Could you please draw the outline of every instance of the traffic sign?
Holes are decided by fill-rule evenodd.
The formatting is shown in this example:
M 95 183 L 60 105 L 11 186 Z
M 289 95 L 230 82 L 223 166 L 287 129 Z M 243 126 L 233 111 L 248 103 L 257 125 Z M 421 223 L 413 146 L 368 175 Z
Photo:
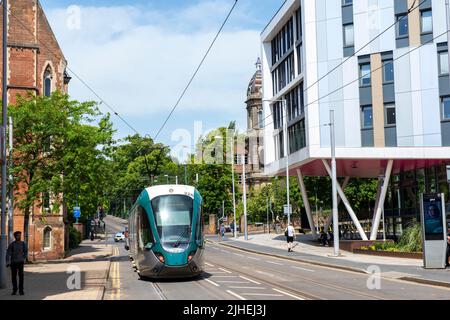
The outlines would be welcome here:
M 73 214 L 74 218 L 78 219 L 79 217 L 80 219 L 81 214 L 80 207 L 74 207 L 73 210 Z
M 448 165 L 446 166 L 447 176 L 447 180 L 449 184 L 450 182 L 450 165 Z
M 292 214 L 292 205 L 289 205 L 289 211 L 288 209 L 288 205 L 284 205 L 283 208 L 284 206 L 284 215 L 288 215 Z

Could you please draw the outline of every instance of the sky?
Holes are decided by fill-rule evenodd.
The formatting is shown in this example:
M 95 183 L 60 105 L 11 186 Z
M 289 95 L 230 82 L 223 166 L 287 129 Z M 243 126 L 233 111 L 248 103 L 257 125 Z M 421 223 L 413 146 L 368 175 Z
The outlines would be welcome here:
M 233 4 L 235 0 L 156 0 L 152 1 L 104 0 L 40 0 L 44 10 L 71 69 L 95 90 L 100 97 L 112 107 L 141 134 L 154 137 L 186 85 Z M 246 118 L 245 103 L 247 86 L 256 69 L 255 62 L 261 53 L 260 34 L 285 0 L 239 0 L 228 22 L 186 95 L 157 140 L 169 146 L 182 144 L 191 147 L 199 135 L 235 120 L 241 131 L 246 130 Z M 70 96 L 78 101 L 99 100 L 74 76 L 69 87 Z M 122 138 L 134 132 L 119 119 L 113 115 L 114 126 L 117 130 L 116 138 Z M 100 105 L 101 112 L 111 112 L 105 105 Z

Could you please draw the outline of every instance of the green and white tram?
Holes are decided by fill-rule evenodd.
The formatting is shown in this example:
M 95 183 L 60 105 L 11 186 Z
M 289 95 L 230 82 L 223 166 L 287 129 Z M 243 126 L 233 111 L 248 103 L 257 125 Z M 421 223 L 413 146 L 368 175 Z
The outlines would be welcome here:
M 193 277 L 202 273 L 204 266 L 204 243 L 202 211 L 202 198 L 197 190 L 193 186 L 175 185 L 163 185 L 146 188 L 140 195 L 130 212 L 128 224 L 129 231 L 125 246 L 130 251 L 130 255 L 141 278 L 174 278 Z

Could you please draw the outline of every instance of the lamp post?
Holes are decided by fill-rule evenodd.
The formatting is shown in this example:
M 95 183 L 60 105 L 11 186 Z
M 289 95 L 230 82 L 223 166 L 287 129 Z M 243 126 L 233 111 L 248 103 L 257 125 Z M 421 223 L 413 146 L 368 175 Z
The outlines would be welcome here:
M 243 194 L 244 214 L 244 239 L 247 240 L 248 240 L 248 234 L 247 215 L 247 201 L 246 182 L 246 167 L 245 154 L 242 155 L 242 159 L 241 161 L 243 165 Z
M 3 0 L 3 33 L 2 54 L 3 52 L 2 63 L 3 67 L 2 74 L 2 124 L 1 128 L 2 132 L 1 139 L 2 139 L 1 148 L 2 159 L 1 198 L 1 216 L 0 239 L 0 288 L 6 288 L 6 265 L 5 256 L 7 247 L 6 222 L 6 198 L 7 170 L 6 147 L 6 136 L 7 114 L 7 40 L 8 12 L 8 0 Z
M 233 222 L 234 231 L 233 229 L 234 238 L 237 238 L 237 229 L 236 212 L 236 208 L 235 189 L 235 184 L 234 165 L 234 149 L 235 145 L 234 141 L 235 137 L 235 130 L 233 130 L 232 140 L 231 145 L 231 152 L 232 178 L 232 186 L 233 204 L 234 224 Z
M 337 201 L 337 178 L 336 167 L 335 144 L 335 133 L 334 114 L 334 110 L 330 110 L 330 135 L 331 147 L 332 169 L 332 198 L 333 208 L 332 212 L 333 216 L 333 224 L 334 256 L 339 256 L 340 252 L 339 251 L 339 229 Z

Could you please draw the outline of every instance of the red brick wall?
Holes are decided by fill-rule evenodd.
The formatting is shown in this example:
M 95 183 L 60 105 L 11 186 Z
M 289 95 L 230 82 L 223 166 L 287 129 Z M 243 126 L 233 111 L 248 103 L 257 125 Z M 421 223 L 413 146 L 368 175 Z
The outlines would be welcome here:
M 49 64 L 52 69 L 52 90 L 68 91 L 62 80 L 66 62 L 63 54 L 47 20 L 44 12 L 37 0 L 14 0 L 9 3 L 12 14 L 9 14 L 8 27 L 9 56 L 8 65 L 8 92 L 9 104 L 16 104 L 16 94 L 25 95 L 29 92 L 43 94 L 43 74 Z M 29 235 L 29 260 L 45 260 L 62 258 L 64 254 L 64 229 L 63 218 L 60 213 L 41 216 L 41 208 L 35 203 L 33 214 L 30 218 Z M 22 210 L 16 207 L 14 211 L 14 231 L 24 231 L 24 214 Z M 43 231 L 46 226 L 50 226 L 52 230 L 52 245 L 51 250 L 43 251 Z M 16 205 L 20 195 L 25 189 L 21 187 L 15 191 L 19 193 L 15 196 Z M 0 9 L 0 26 L 3 20 L 2 14 Z M 2 60 L 2 53 L 0 49 L 0 65 Z M 0 32 L 0 44 L 3 36 Z

